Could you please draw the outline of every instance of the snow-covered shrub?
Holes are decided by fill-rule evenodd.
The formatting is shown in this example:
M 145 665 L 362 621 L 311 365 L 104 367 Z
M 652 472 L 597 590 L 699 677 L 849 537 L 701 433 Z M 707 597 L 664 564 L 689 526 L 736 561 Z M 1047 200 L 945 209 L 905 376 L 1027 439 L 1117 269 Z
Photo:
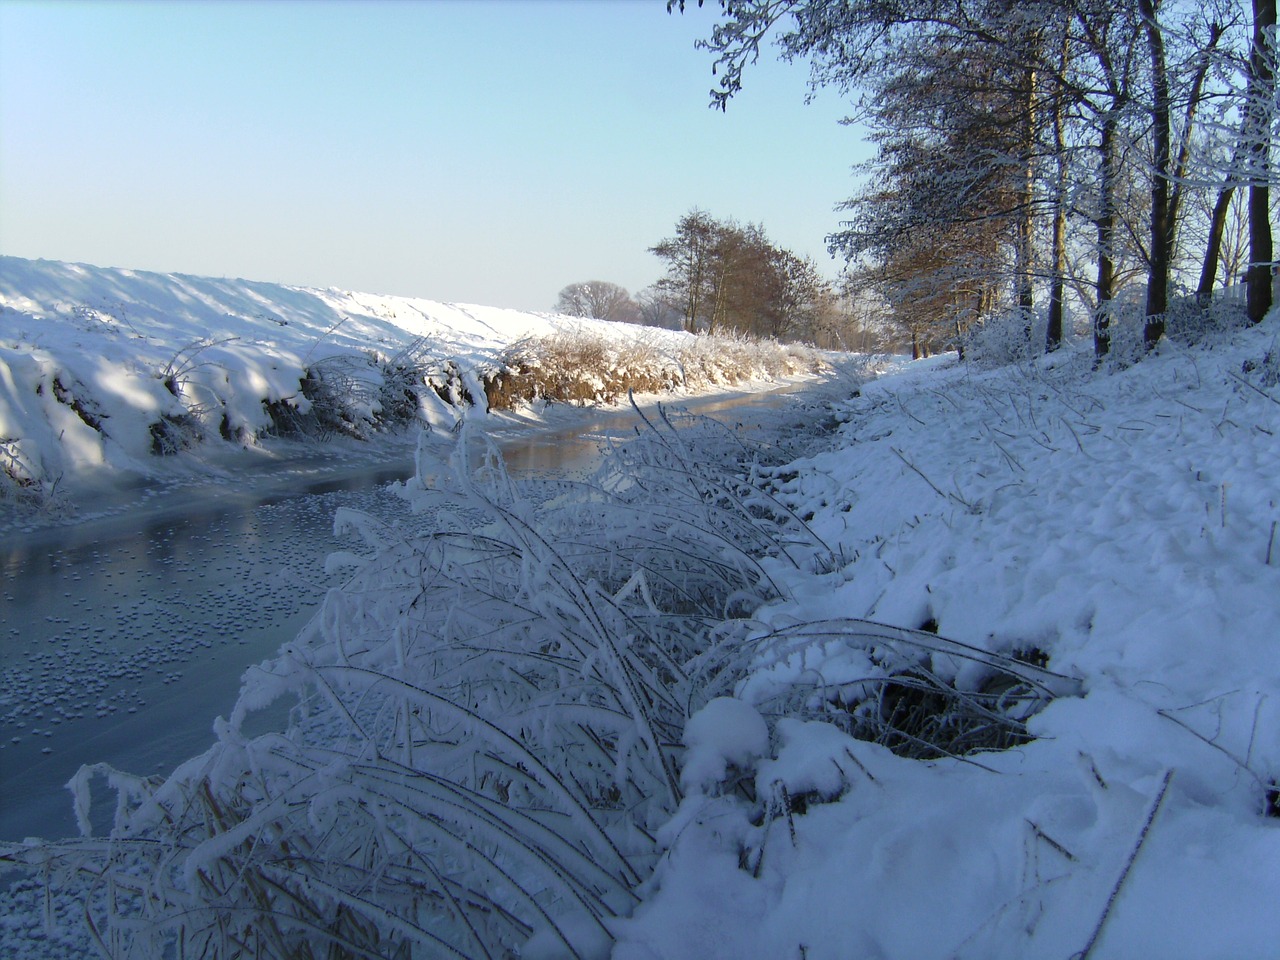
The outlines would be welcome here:
M 0 499 L 22 504 L 43 503 L 50 488 L 49 479 L 38 460 L 20 439 L 0 438 Z
M 219 340 L 207 338 L 186 344 L 176 351 L 156 374 L 170 394 L 181 399 L 191 386 L 202 387 L 197 377 L 199 371 L 218 364 L 210 362 L 203 357 L 206 351 L 234 342 L 240 338 L 229 337 Z
M 513 344 L 498 357 L 497 366 L 483 378 L 490 409 L 509 409 L 536 399 L 585 405 L 618 403 L 629 392 L 656 393 L 674 387 L 673 363 L 652 344 L 638 337 L 629 341 L 606 337 L 597 332 L 566 330 L 545 336 L 524 339 Z
M 1273 388 L 1280 384 L 1280 351 L 1277 347 L 1277 342 L 1273 341 L 1267 350 L 1257 359 L 1249 359 L 1243 362 L 1241 372 L 1246 375 L 1255 378 L 1258 386 L 1265 390 Z
M 1249 324 L 1244 299 L 1232 295 L 1215 297 L 1204 303 L 1194 295 L 1184 291 L 1172 299 L 1165 316 L 1165 334 L 1172 340 L 1185 345 L 1211 342 L 1233 331 L 1242 329 Z
M 188 414 L 166 414 L 161 415 L 159 419 L 151 423 L 149 429 L 151 441 L 150 452 L 156 456 L 171 456 L 197 444 L 203 439 L 203 431 L 198 419 Z
M 447 360 L 427 370 L 425 377 L 426 383 L 445 404 L 460 410 L 475 405 L 477 398 L 471 388 L 470 379 L 455 360 Z
M 482 377 L 488 408 L 495 411 L 510 410 L 540 398 L 539 387 L 539 372 L 540 362 L 528 339 L 522 339 L 506 348 L 495 361 L 494 368 L 483 373 Z
M 1005 313 L 987 318 L 981 323 L 971 327 L 963 337 L 963 354 L 966 361 L 985 367 L 997 367 L 1028 360 L 1043 352 L 1046 324 L 1045 318 L 1028 314 L 1027 310 L 1010 310 Z
M 860 740 L 878 743 L 903 756 L 930 759 L 1007 748 L 1030 740 L 1024 722 L 1058 696 L 1079 693 L 1077 680 L 1050 671 L 1032 655 L 1004 656 L 927 632 L 860 620 L 824 620 L 805 623 L 771 633 L 757 641 L 751 678 L 741 695 L 769 714 L 829 722 Z
M 1148 352 L 1144 343 L 1145 309 L 1145 288 L 1132 285 L 1121 290 L 1115 299 L 1106 305 L 1106 313 L 1109 319 L 1108 331 L 1109 345 L 1105 363 L 1107 369 L 1113 371 L 1122 370 L 1140 361 Z
M 378 397 L 381 380 L 377 366 L 371 358 L 345 355 L 338 355 L 310 363 L 300 383 L 300 390 L 309 413 L 324 433 L 335 432 L 363 439 L 374 422 L 379 410 Z
M 301 437 L 323 440 L 337 435 L 366 440 L 376 430 L 401 426 L 416 419 L 419 408 L 418 390 L 427 380 L 423 369 L 405 360 L 387 360 L 374 356 L 339 355 L 315 361 L 306 368 L 299 382 L 298 395 L 262 402 L 270 424 L 263 433 L 270 436 Z
M 58 871 L 93 870 L 111 897 L 87 906 L 112 956 L 152 958 L 176 947 L 189 956 L 495 956 L 598 957 L 608 953 L 613 919 L 629 913 L 657 854 L 653 834 L 681 803 L 680 745 L 689 716 L 714 697 L 729 694 L 745 658 L 746 614 L 779 593 L 764 564 L 802 565 L 824 546 L 741 472 L 752 451 L 723 427 L 690 423 L 680 432 L 660 416 L 640 441 L 615 450 L 594 483 L 515 481 L 490 446 L 464 429 L 447 470 L 430 461 L 424 444 L 417 479 L 403 488 L 415 514 L 393 528 L 352 512 L 339 515 L 338 526 L 362 535 L 368 555 L 334 559 L 358 568 L 347 588 L 331 594 L 318 618 L 277 659 L 249 672 L 239 703 L 213 748 L 160 784 L 104 770 L 119 796 L 112 837 L 10 850 L 0 858 Z M 287 731 L 246 736 L 245 718 L 282 697 L 297 700 Z M 85 824 L 92 770 L 77 785 Z
M 485 375 L 484 382 L 490 408 L 501 411 L 535 399 L 581 404 L 618 403 L 630 392 L 652 394 L 683 388 L 700 390 L 750 381 L 823 371 L 827 367 L 818 354 L 808 348 L 734 336 L 689 336 L 675 342 L 641 337 L 626 340 L 584 330 L 563 330 L 551 335 L 520 340 L 501 354 L 494 369 Z
M 382 377 L 378 397 L 377 424 L 381 427 L 397 427 L 412 423 L 417 419 L 420 407 L 420 393 L 425 384 L 425 371 L 411 362 L 393 360 L 380 363 Z

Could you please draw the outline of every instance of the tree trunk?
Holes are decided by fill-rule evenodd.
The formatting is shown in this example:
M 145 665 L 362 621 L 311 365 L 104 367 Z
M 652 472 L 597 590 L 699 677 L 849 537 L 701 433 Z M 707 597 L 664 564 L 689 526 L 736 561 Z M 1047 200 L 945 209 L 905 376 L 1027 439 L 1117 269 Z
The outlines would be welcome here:
M 1249 61 L 1247 110 L 1251 118 L 1252 138 L 1249 149 L 1251 183 L 1249 193 L 1250 265 L 1246 276 L 1248 317 L 1253 323 L 1260 322 L 1272 305 L 1272 277 L 1273 241 L 1269 207 L 1270 151 L 1270 136 L 1271 118 L 1269 109 L 1275 81 L 1265 50 L 1266 33 L 1276 27 L 1277 0 L 1253 0 L 1254 26 L 1253 45 Z
M 1064 314 L 1066 251 L 1066 217 L 1065 198 L 1061 193 L 1055 203 L 1052 231 L 1052 247 L 1051 254 L 1053 262 L 1049 298 L 1045 352 L 1053 352 L 1062 344 L 1064 333 Z
M 1026 340 L 1030 342 L 1032 313 L 1034 305 L 1034 253 L 1033 248 L 1034 230 L 1033 217 L 1035 172 L 1034 167 L 1036 124 L 1036 109 L 1035 94 L 1036 74 L 1034 68 L 1027 67 L 1023 72 L 1020 94 L 1024 114 L 1020 145 L 1022 154 L 1019 159 L 1022 169 L 1018 201 L 1020 207 L 1016 224 L 1015 250 L 1016 296 L 1018 309 L 1022 312 Z
M 690 250 L 687 274 L 686 305 L 684 323 L 686 332 L 693 333 L 697 331 L 698 317 L 702 307 L 703 266 L 703 255 L 700 249 L 695 248 Z
M 1143 336 L 1145 348 L 1151 350 L 1164 333 L 1172 250 L 1172 225 L 1170 219 L 1170 188 L 1171 130 L 1169 88 L 1162 29 L 1156 19 L 1153 0 L 1139 0 L 1139 8 L 1143 21 L 1151 60 L 1153 96 L 1152 116 L 1153 164 L 1152 174 L 1150 229 L 1151 235 L 1145 322 Z
M 1059 91 L 1053 98 L 1052 121 L 1056 173 L 1051 247 L 1052 273 L 1049 298 L 1045 348 L 1046 353 L 1053 352 L 1061 345 L 1063 338 L 1066 256 L 1067 177 L 1068 173 L 1064 129 L 1065 125 L 1063 95 Z M 1057 76 L 1066 76 L 1069 57 L 1069 31 L 1063 25 Z
M 1116 215 L 1115 200 L 1118 163 L 1116 139 L 1117 127 L 1123 104 L 1116 98 L 1103 118 L 1099 145 L 1101 156 L 1099 183 L 1099 215 L 1097 221 L 1097 279 L 1096 284 L 1097 304 L 1094 319 L 1094 343 L 1095 357 L 1100 360 L 1109 353 L 1110 339 L 1111 302 L 1114 296 L 1114 239 Z
M 1229 185 L 1222 188 L 1218 195 L 1210 218 L 1209 235 L 1201 273 L 1196 293 L 1197 302 L 1203 306 L 1207 306 L 1211 302 L 1214 283 L 1219 267 L 1223 233 L 1229 208 L 1234 192 L 1234 185 Z
M 1171 237 L 1170 250 L 1170 260 L 1176 257 L 1181 204 L 1184 196 L 1184 185 L 1187 174 L 1198 108 L 1204 99 L 1204 86 L 1215 50 L 1224 32 L 1223 26 L 1217 22 L 1210 24 L 1210 37 L 1200 56 L 1190 89 L 1178 151 L 1174 166 L 1173 186 L 1168 208 L 1169 228 Z
M 1203 306 L 1211 302 L 1213 288 L 1219 271 L 1222 245 L 1227 217 L 1237 184 L 1242 174 L 1242 165 L 1246 149 L 1250 120 L 1247 115 L 1242 121 L 1240 129 L 1225 176 L 1225 183 L 1219 191 L 1210 218 L 1208 239 L 1196 294 L 1198 303 Z M 1228 284 L 1229 278 L 1224 278 L 1224 285 Z

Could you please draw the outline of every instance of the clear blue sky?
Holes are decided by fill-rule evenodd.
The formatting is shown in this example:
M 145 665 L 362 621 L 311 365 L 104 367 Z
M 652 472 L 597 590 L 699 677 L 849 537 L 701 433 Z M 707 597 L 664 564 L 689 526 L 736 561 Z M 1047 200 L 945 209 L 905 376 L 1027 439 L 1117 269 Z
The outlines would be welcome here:
M 663 267 L 646 249 L 671 233 L 678 216 L 696 205 L 718 216 L 763 223 L 775 243 L 814 257 L 833 276 L 823 237 L 839 227 L 834 205 L 854 190 L 850 166 L 868 151 L 856 130 L 838 124 L 847 109 L 833 90 L 806 106 L 807 66 L 761 61 L 725 115 L 707 108 L 711 59 L 692 44 L 710 31 L 718 4 L 668 17 L 662 0 L 514 0 L 339 2 L 32 2 L 0 0 L 0 254 L 146 269 L 255 279 L 531 309 L 549 309 L 562 285 L 578 280 L 607 279 L 635 291 L 657 279 Z

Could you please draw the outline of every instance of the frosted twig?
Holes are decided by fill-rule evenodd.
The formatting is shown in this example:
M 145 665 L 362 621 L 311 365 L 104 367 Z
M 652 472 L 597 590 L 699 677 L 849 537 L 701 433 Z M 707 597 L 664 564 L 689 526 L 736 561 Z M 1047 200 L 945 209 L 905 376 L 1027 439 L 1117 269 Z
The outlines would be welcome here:
M 1229 370 L 1227 372 L 1229 376 L 1243 384 L 1258 394 L 1274 403 L 1280 404 L 1280 400 L 1277 399 L 1239 375 Z
M 1075 429 L 1065 417 L 1060 417 L 1059 420 L 1065 425 L 1072 435 L 1075 440 L 1079 452 L 1087 457 L 1093 459 L 1090 455 L 1086 453 L 1079 435 Z
M 963 506 L 970 512 L 976 512 L 974 505 L 958 494 L 947 494 L 939 488 L 915 465 L 899 450 L 895 447 L 891 447 L 892 452 L 909 468 L 918 475 L 942 498 L 956 502 Z
M 1246 770 L 1251 761 L 1253 749 L 1257 731 L 1260 712 L 1262 704 L 1267 697 L 1263 696 L 1256 702 L 1254 713 L 1249 742 L 1246 752 L 1245 761 Z M 1273 532 L 1275 525 L 1273 522 Z
M 909 411 L 903 403 L 900 396 L 895 393 L 894 398 L 897 403 L 899 410 L 905 415 L 922 426 L 927 426 L 927 424 L 922 420 Z
M 1071 862 L 1078 862 L 1078 858 L 1072 853 L 1067 848 L 1044 832 L 1042 828 L 1036 823 L 1029 819 L 1025 821 L 1032 830 L 1035 836 L 1049 845 L 1049 846 Z
M 1208 746 L 1217 750 L 1233 762 L 1243 771 L 1249 775 L 1260 787 L 1264 786 L 1262 778 L 1249 767 L 1247 759 L 1243 760 L 1215 741 L 1202 734 L 1166 710 L 1162 708 L 1156 710 L 1157 715 L 1171 721 Z M 1255 728 L 1257 720 L 1257 714 L 1255 710 Z M 1252 735 L 1251 737 L 1250 751 L 1252 748 Z
M 1087 960 L 1098 940 L 1105 924 L 1113 910 L 1122 887 L 1125 882 L 1148 835 L 1150 829 L 1166 795 L 1174 770 L 1170 767 L 1165 774 L 1159 791 L 1149 810 L 1133 849 L 1126 862 L 1108 898 L 1105 908 L 1084 949 L 1072 956 L 1072 960 Z
M 348 321 L 349 317 L 343 316 L 329 328 L 318 338 L 313 343 L 303 359 L 304 366 L 309 360 L 316 347 L 340 327 Z
M 849 758 L 867 778 L 870 782 L 879 783 L 876 779 L 866 767 L 852 752 L 847 746 L 844 752 Z
M 1026 469 L 1008 450 L 1007 448 L 992 436 L 988 438 L 997 448 L 1004 457 L 1008 465 L 1017 469 L 1025 473 Z M 989 427 L 989 432 L 1004 432 L 1002 431 L 991 431 Z

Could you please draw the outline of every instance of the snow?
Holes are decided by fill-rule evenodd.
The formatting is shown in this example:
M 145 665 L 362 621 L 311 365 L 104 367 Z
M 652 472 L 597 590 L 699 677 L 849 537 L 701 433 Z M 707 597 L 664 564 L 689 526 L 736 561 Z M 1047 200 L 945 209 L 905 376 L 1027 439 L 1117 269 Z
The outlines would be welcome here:
M 309 406 L 300 384 L 307 371 L 318 368 L 348 383 L 346 398 L 368 420 L 378 412 L 377 391 L 384 379 L 380 364 L 404 359 L 441 372 L 452 363 L 472 397 L 484 397 L 477 376 L 502 350 L 520 339 L 562 332 L 602 332 L 623 342 L 643 338 L 679 339 L 681 334 L 615 323 L 498 308 L 249 281 L 166 274 L 0 256 L 0 458 L 28 480 L 64 489 L 121 477 L 149 477 L 202 469 L 190 455 L 175 463 L 151 455 L 158 420 L 190 416 L 204 437 L 230 437 L 248 443 L 273 425 L 266 404 L 282 402 L 305 414 Z M 420 413 L 429 424 L 449 428 L 458 413 L 427 394 Z
M 786 465 L 758 469 L 756 480 L 816 534 L 758 561 L 780 594 L 749 615 L 731 690 L 693 691 L 677 757 L 680 786 L 660 823 L 645 821 L 616 846 L 578 842 L 575 857 L 653 846 L 627 863 L 651 864 L 628 916 L 610 915 L 620 893 L 600 894 L 595 927 L 567 909 L 560 940 L 539 925 L 531 953 L 551 956 L 570 939 L 599 956 L 601 923 L 613 934 L 615 960 L 735 958 L 1186 958 L 1274 957 L 1280 933 L 1280 820 L 1274 813 L 1280 746 L 1280 311 L 1258 326 L 1217 333 L 1200 343 L 1168 339 L 1139 362 L 1095 365 L 1087 344 L 993 370 L 947 357 L 907 365 L 811 408 L 808 416 L 841 424 Z M 446 575 L 478 563 L 497 521 L 431 569 L 404 544 L 363 565 L 364 593 L 338 593 L 310 634 L 253 678 L 216 754 L 230 782 L 244 757 L 285 756 L 300 744 L 240 742 L 238 717 L 310 673 L 335 678 L 330 694 L 377 710 L 377 674 L 351 671 L 464 658 L 467 641 L 501 646 L 475 607 L 450 612 L 450 649 L 429 658 L 408 627 L 437 625 L 397 618 Z M 561 714 L 535 714 L 533 701 L 499 702 L 520 684 L 467 695 L 472 706 L 449 704 L 397 677 L 405 713 L 454 728 L 459 752 L 484 737 L 491 755 L 516 749 L 500 722 L 535 729 L 508 767 L 529 775 L 482 811 L 523 830 L 517 793 L 545 788 L 529 809 L 570 809 L 584 783 L 657 784 L 652 747 L 620 717 L 637 704 L 611 688 L 608 711 L 568 696 L 622 663 L 626 650 L 599 647 L 562 667 L 566 693 L 551 698 Z M 43 308 L 27 293 L 5 301 L 24 327 L 0 382 L 37 441 L 31 455 L 69 465 L 118 462 L 113 440 L 100 449 L 27 395 L 58 372 L 115 400 L 112 412 L 163 410 L 173 395 L 152 385 L 158 352 L 130 367 L 124 349 L 152 350 L 120 320 L 63 321 L 48 346 L 37 335 Z M 850 734 L 853 718 L 894 676 L 929 678 L 963 695 L 989 693 L 1000 663 L 1041 696 L 1009 707 L 1029 736 L 1008 747 L 919 760 Z M 331 337 L 423 336 L 443 310 L 329 292 L 291 292 L 288 324 L 321 336 L 337 308 L 354 317 Z M 541 602 L 562 623 L 578 622 L 552 589 L 558 577 L 581 589 L 582 609 L 649 613 L 639 580 L 615 596 L 564 575 L 569 565 L 531 534 L 515 570 L 521 618 Z M 598 763 L 558 782 L 543 765 L 535 737 L 612 722 L 619 741 L 617 775 Z M 305 338 L 218 364 L 261 379 L 222 398 L 288 392 L 311 343 Z M 212 311 L 262 309 L 260 284 L 182 281 L 183 299 Z M 322 792 L 298 795 L 321 827 L 356 816 L 340 786 L 349 768 L 334 765 Z M 119 371 L 66 361 L 57 352 L 71 331 L 120 347 Z M 458 353 L 488 349 L 502 316 L 457 307 Z M 583 806 L 550 846 L 562 855 L 594 823 Z M 515 529 L 539 513 L 513 494 L 502 516 Z M 481 689 L 491 655 L 450 668 Z M 50 291 L 80 276 L 70 268 L 41 265 Z M 356 622 L 387 644 L 342 645 Z M 377 543 L 380 531 L 347 514 L 339 519 Z M 568 757 L 582 744 L 567 739 L 544 756 Z M 506 711 L 480 721 L 486 697 Z M 372 734 L 359 764 L 377 762 Z M 663 806 L 656 790 L 642 798 L 650 812 Z M 405 494 L 444 496 L 420 483 Z
M 938 359 L 869 384 L 836 414 L 845 422 L 831 447 L 787 467 L 786 494 L 819 534 L 848 560 L 832 573 L 789 575 L 790 598 L 757 614 L 774 630 L 828 618 L 868 618 L 903 627 L 935 626 L 942 636 L 996 653 L 1041 650 L 1052 670 L 1080 679 L 1082 696 L 1062 696 L 1027 723 L 1034 740 L 1017 748 L 963 759 L 912 760 L 848 736 L 830 724 L 770 715 L 782 691 L 797 684 L 820 692 L 878 675 L 865 646 L 833 641 L 782 648 L 764 643 L 736 693 L 770 719 L 773 750 L 759 764 L 755 797 L 697 798 L 701 815 L 685 810 L 644 903 L 618 929 L 617 960 L 731 957 L 1035 958 L 1102 957 L 1220 958 L 1273 955 L 1280 938 L 1280 820 L 1262 815 L 1280 769 L 1280 590 L 1280 392 L 1276 388 L 1279 315 L 1199 347 L 1168 341 L 1138 364 L 1093 370 L 1087 349 L 991 371 Z M 962 687 L 978 682 L 936 652 L 930 666 Z M 775 783 L 808 800 L 803 812 L 778 811 Z
M 765 722 L 752 706 L 734 698 L 720 697 L 712 700 L 689 719 L 685 726 L 683 740 L 686 750 L 681 773 L 682 785 L 686 792 L 704 789 L 707 785 L 724 779 L 730 767 L 748 768 L 768 750 L 769 732 Z

